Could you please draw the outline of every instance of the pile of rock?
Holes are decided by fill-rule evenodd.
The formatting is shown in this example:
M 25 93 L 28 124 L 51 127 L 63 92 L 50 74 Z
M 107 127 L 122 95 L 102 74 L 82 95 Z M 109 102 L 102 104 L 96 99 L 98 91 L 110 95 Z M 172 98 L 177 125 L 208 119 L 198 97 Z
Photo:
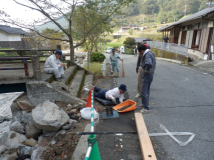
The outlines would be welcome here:
M 73 106 L 67 104 L 67 108 L 66 112 L 55 104 L 49 101 L 46 101 L 42 104 L 40 104 L 35 107 L 31 105 L 26 95 L 20 98 L 16 99 L 19 95 L 18 94 L 9 99 L 11 103 L 7 103 L 9 100 L 4 98 L 5 104 L 2 106 L 0 101 L 0 159 L 2 160 L 15 159 L 19 157 L 23 159 L 40 160 L 40 157 L 46 149 L 46 146 L 53 142 L 55 137 L 59 134 L 64 134 L 67 132 L 64 130 L 70 130 L 74 128 L 77 121 L 69 118 L 72 117 L 77 118 L 77 114 L 80 119 L 80 116 L 77 109 L 79 105 L 77 104 Z M 68 112 L 69 114 L 65 113 Z M 8 97 L 8 95 L 5 96 Z

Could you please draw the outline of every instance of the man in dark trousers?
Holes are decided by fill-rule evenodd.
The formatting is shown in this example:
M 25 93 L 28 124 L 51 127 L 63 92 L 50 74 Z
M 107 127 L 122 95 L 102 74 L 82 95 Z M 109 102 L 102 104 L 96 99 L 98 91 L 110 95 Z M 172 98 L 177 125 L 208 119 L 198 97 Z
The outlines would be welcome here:
M 163 38 L 163 42 L 168 43 L 169 43 L 169 39 L 167 35 Z
M 142 45 L 138 46 L 139 55 L 140 53 L 142 56 L 142 85 L 141 94 L 143 110 L 142 108 L 141 113 L 145 113 L 149 112 L 149 103 L 150 87 L 153 80 L 154 70 L 155 62 L 155 58 L 153 53 L 148 49 L 146 45 Z
M 137 62 L 136 71 L 136 72 L 138 75 L 138 82 L 137 89 L 138 93 L 136 94 L 135 98 L 139 98 L 141 94 L 142 84 L 142 57 L 144 56 L 139 54 Z M 147 44 L 143 44 L 148 48 L 146 49 L 150 49 L 150 46 Z M 154 69 L 155 71 L 156 61 L 155 59 Z M 155 58 L 155 55 L 152 51 L 152 53 Z M 142 106 L 141 104 L 140 106 Z

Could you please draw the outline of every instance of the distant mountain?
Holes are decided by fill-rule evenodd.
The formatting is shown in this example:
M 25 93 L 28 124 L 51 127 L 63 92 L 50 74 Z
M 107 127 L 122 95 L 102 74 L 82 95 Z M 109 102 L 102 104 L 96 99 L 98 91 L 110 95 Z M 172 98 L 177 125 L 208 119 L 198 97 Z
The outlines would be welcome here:
M 210 1 L 208 0 L 136 0 L 135 2 L 124 8 L 121 10 L 126 14 L 119 17 L 117 17 L 117 20 L 118 26 L 125 25 L 131 23 L 135 23 L 142 24 L 143 22 L 143 16 L 145 17 L 144 22 L 147 23 L 157 21 L 155 22 L 164 23 L 162 22 L 168 23 L 179 20 L 181 18 L 186 15 L 189 15 L 197 12 L 207 7 L 206 3 Z

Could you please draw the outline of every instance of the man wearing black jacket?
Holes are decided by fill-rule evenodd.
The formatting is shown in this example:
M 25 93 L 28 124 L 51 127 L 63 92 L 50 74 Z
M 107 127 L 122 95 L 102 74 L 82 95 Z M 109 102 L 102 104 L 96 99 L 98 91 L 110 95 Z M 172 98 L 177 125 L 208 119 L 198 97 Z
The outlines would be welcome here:
M 141 113 L 145 113 L 149 112 L 149 103 L 150 87 L 153 80 L 154 71 L 156 63 L 154 53 L 152 53 L 149 49 L 148 50 L 146 45 L 140 45 L 139 47 L 138 45 L 138 50 L 140 55 L 141 55 L 142 77 L 142 83 L 141 94 L 143 110 L 142 108 Z

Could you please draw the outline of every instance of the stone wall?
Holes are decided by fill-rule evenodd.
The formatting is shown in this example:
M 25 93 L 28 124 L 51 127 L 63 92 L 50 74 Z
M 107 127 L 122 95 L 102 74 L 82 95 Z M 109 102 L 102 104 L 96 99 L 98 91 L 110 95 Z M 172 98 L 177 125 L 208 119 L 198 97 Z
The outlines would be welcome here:
M 186 64 L 188 64 L 188 57 L 187 57 L 183 55 L 182 55 L 172 52 L 167 51 L 154 48 L 151 48 L 151 51 L 154 52 L 156 57 L 158 57 L 170 59 L 177 60 L 182 62 Z

